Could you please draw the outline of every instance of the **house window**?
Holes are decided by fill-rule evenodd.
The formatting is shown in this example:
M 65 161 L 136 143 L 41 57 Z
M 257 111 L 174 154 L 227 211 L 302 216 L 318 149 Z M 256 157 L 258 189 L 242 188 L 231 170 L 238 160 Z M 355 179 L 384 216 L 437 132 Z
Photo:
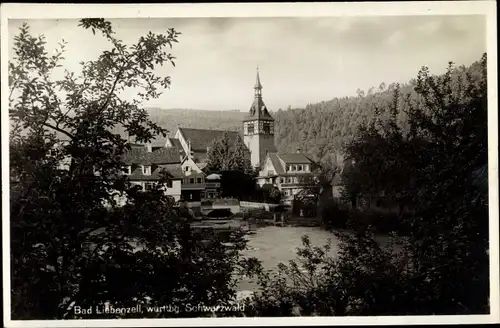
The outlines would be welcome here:
M 197 183 L 200 184 L 202 183 L 202 178 L 198 177 L 197 179 Z
M 292 183 L 293 179 L 292 181 L 292 177 L 288 177 L 287 179 L 287 183 Z
M 298 165 L 298 171 L 302 171 L 303 169 L 302 165 Z
M 186 166 L 185 168 L 185 172 L 189 172 L 189 166 Z
M 255 129 L 254 124 L 255 123 L 248 123 L 247 128 L 247 133 L 250 134 L 254 134 Z
M 309 165 L 305 164 L 307 165 L 304 165 L 304 171 L 309 171 Z
M 152 189 L 153 189 L 153 183 L 149 182 L 145 182 L 144 186 L 144 190 L 148 191 Z
M 285 178 L 280 178 L 280 182 L 283 183 L 285 183 Z
M 190 184 L 194 184 L 195 183 L 195 179 L 194 178 L 190 178 L 189 181 Z
M 268 175 L 275 175 L 275 174 L 274 170 L 269 170 L 268 173 Z
M 291 171 L 292 170 L 292 166 L 291 165 L 287 165 L 287 171 Z
M 297 165 L 293 165 L 293 171 L 297 171 Z
M 263 133 L 268 134 L 272 133 L 271 132 L 271 124 L 268 122 L 264 122 L 263 125 Z
M 151 175 L 151 166 L 147 166 L 143 165 L 142 167 L 142 171 L 143 175 Z
M 127 165 L 124 169 L 124 174 L 127 175 L 131 175 L 131 166 L 129 165 L 128 167 Z
M 166 183 L 167 188 L 172 188 L 173 184 L 172 180 L 168 179 Z

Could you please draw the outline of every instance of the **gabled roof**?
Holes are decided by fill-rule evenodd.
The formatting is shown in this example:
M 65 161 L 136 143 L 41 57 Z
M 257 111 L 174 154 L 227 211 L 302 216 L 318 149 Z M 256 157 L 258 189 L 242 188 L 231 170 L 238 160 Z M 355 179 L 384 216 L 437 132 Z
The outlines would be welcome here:
M 151 165 L 152 163 L 150 153 L 148 153 L 146 149 L 142 147 L 140 148 L 133 148 L 126 152 L 123 156 L 122 161 L 126 164 L 130 164 Z
M 179 149 L 175 147 L 163 148 L 157 149 L 149 153 L 145 147 L 139 148 L 133 148 L 126 152 L 123 157 L 122 161 L 127 164 L 151 165 L 154 164 L 176 164 L 181 162 L 181 154 Z
M 183 149 L 181 144 L 180 140 L 173 138 L 167 138 L 173 147 L 176 147 L 180 149 Z
M 309 158 L 309 157 L 302 153 L 278 153 L 277 155 L 281 160 L 287 164 L 309 164 L 314 162 Z
M 291 164 L 313 164 L 314 162 L 309 157 L 304 154 L 300 153 L 268 153 L 267 156 L 270 159 L 275 171 L 277 175 L 287 175 L 284 165 Z M 295 172 L 290 174 L 291 176 L 296 174 Z M 300 174 L 307 174 L 304 172 Z
M 141 167 L 136 167 L 131 173 L 128 177 L 130 181 L 158 181 L 161 177 L 161 172 L 164 170 L 171 174 L 173 179 L 183 179 L 183 173 L 180 164 L 163 164 L 159 165 L 152 170 L 151 175 L 143 175 Z
M 181 132 L 187 143 L 188 139 L 191 143 L 191 147 L 192 151 L 197 152 L 206 152 L 207 148 L 212 145 L 213 140 L 224 137 L 224 133 L 227 133 L 229 139 L 230 145 L 234 144 L 239 133 L 235 131 L 211 130 L 199 129 L 183 128 L 179 128 L 180 134 Z
M 268 153 L 268 155 L 274 167 L 277 174 L 284 174 L 285 172 L 279 159 L 276 153 Z

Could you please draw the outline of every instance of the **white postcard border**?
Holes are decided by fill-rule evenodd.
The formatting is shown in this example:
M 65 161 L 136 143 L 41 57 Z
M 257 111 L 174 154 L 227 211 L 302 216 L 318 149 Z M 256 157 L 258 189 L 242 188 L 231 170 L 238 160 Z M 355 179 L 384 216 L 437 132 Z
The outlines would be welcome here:
M 499 255 L 498 168 L 498 123 L 496 6 L 494 1 L 444 1 L 420 2 L 309 3 L 293 3 L 167 4 L 129 4 L 111 5 L 87 4 L 2 4 L 0 9 L 1 19 L 1 51 L 2 118 L 2 180 L 3 276 L 4 326 L 9 327 L 95 327 L 192 326 L 244 326 L 267 325 L 273 326 L 298 325 L 388 325 L 496 323 L 500 321 L 499 280 Z M 150 319 L 102 320 L 74 320 L 12 321 L 10 317 L 10 272 L 9 182 L 9 153 L 8 96 L 8 73 L 7 66 L 8 40 L 7 36 L 8 19 L 76 19 L 84 17 L 122 18 L 207 17 L 305 17 L 421 15 L 465 15 L 485 15 L 487 19 L 488 95 L 489 208 L 490 254 L 490 301 L 491 313 L 487 315 L 445 316 L 326 317 L 247 318 Z

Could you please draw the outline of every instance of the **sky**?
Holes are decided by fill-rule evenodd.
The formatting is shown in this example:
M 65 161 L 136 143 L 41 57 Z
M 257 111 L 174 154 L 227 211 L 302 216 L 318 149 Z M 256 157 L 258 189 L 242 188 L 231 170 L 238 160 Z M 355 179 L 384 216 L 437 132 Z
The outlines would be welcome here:
M 357 89 L 367 90 L 371 87 L 378 87 L 380 83 L 405 82 L 414 77 L 423 65 L 428 66 L 433 73 L 442 73 L 450 60 L 461 65 L 468 65 L 477 60 L 486 49 L 486 17 L 477 15 L 447 16 L 427 16 L 392 16 L 280 18 L 153 18 L 110 19 L 118 37 L 128 44 L 133 44 L 140 36 L 150 32 L 164 34 L 167 28 L 173 28 L 182 33 L 170 52 L 176 57 L 176 66 L 167 65 L 158 69 L 157 74 L 171 77 L 172 85 L 161 97 L 146 103 L 146 107 L 203 109 L 208 110 L 248 110 L 252 102 L 256 71 L 258 66 L 263 87 L 263 98 L 268 108 L 273 111 L 290 106 L 299 107 L 337 97 L 355 95 Z M 44 34 L 48 42 L 47 46 L 50 51 L 63 39 L 68 43 L 63 67 L 71 71 L 78 71 L 78 62 L 94 59 L 109 46 L 103 38 L 79 27 L 76 19 L 58 20 L 41 20 L 9 20 L 9 49 L 12 48 L 14 36 L 23 22 L 27 22 L 34 35 Z

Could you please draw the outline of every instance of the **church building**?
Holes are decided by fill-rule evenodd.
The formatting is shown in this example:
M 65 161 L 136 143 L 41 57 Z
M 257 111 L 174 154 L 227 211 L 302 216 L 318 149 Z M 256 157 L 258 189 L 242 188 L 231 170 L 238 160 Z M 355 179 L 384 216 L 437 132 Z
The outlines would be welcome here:
M 254 88 L 254 100 L 247 116 L 243 121 L 244 129 L 244 141 L 250 151 L 252 166 L 259 166 L 259 174 L 257 178 L 257 184 L 261 187 L 265 185 L 271 185 L 278 188 L 282 194 L 283 203 L 290 205 L 297 194 L 304 190 L 305 187 L 311 184 L 314 178 L 314 171 L 318 166 L 309 156 L 298 151 L 295 153 L 278 153 L 276 149 L 274 137 L 274 127 L 275 123 L 274 119 L 270 114 L 263 100 L 262 93 L 263 88 L 260 79 L 259 73 L 257 70 L 256 82 Z
M 252 166 L 261 168 L 267 153 L 272 153 L 276 152 L 276 149 L 274 141 L 274 120 L 263 101 L 262 94 L 262 87 L 259 74 L 257 70 L 256 82 L 254 88 L 254 99 L 249 111 L 243 122 L 244 143 L 250 151 Z

